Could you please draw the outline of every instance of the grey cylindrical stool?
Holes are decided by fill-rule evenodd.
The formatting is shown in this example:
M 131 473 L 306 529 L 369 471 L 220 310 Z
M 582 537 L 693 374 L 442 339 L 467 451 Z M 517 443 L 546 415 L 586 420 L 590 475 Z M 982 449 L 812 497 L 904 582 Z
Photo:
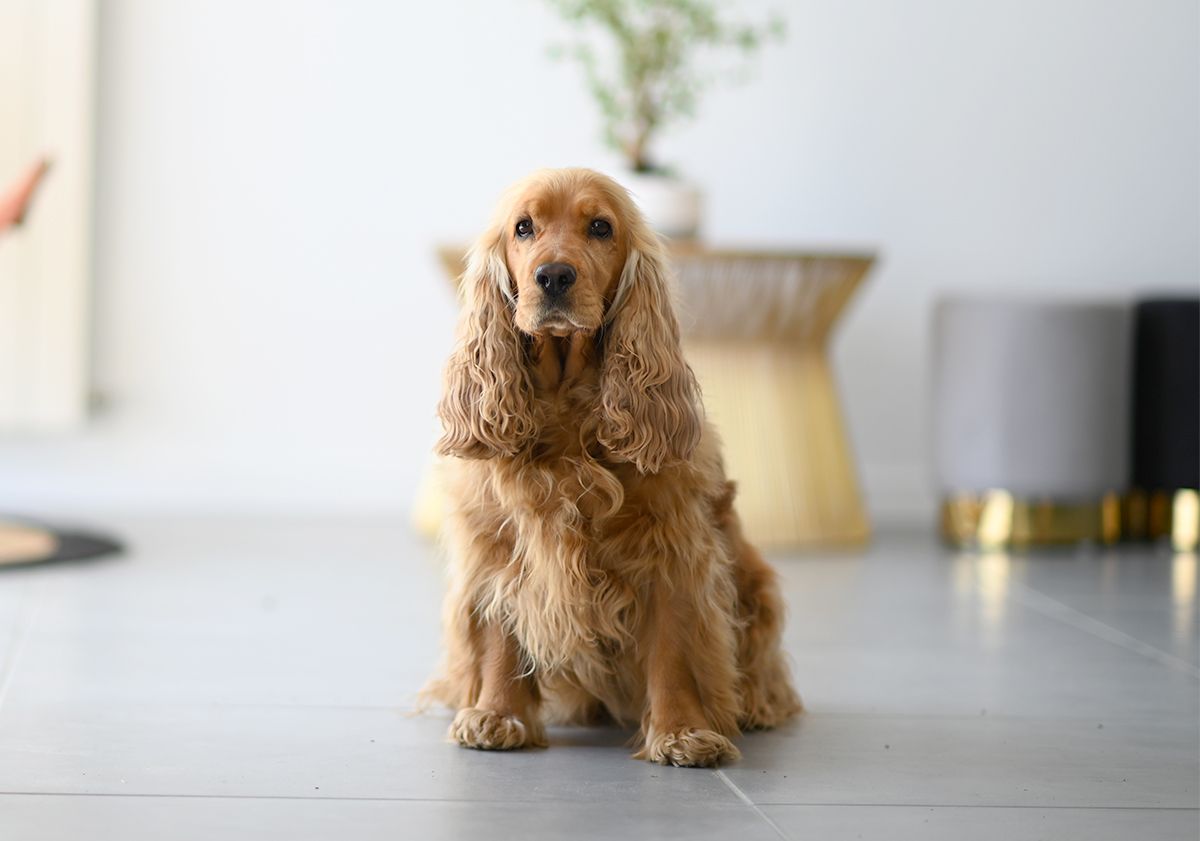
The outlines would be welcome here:
M 941 300 L 934 311 L 933 428 L 944 537 L 957 544 L 992 546 L 1053 544 L 1091 539 L 1113 541 L 1120 535 L 1119 495 L 1128 483 L 1130 310 L 1126 303 L 1110 302 L 958 297 Z

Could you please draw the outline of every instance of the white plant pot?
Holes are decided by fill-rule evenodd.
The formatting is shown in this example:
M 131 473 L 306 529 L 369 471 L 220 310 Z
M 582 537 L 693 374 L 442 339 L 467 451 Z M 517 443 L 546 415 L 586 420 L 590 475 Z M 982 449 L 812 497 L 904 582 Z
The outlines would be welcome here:
M 690 183 L 673 177 L 653 174 L 625 172 L 620 180 L 627 187 L 651 225 L 660 233 L 671 238 L 684 239 L 697 237 L 701 227 L 703 203 L 703 196 L 699 188 Z

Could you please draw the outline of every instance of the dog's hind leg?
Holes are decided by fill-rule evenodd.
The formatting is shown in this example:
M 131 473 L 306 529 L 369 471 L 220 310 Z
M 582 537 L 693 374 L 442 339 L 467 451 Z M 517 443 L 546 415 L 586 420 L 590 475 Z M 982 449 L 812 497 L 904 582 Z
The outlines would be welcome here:
M 793 688 L 781 643 L 784 620 L 784 607 L 775 572 L 762 558 L 756 550 L 736 534 L 737 539 L 733 546 L 735 554 L 739 613 L 741 621 L 738 656 L 741 685 L 742 712 L 739 718 L 739 727 L 744 730 L 771 728 L 780 724 L 803 709 L 801 700 Z

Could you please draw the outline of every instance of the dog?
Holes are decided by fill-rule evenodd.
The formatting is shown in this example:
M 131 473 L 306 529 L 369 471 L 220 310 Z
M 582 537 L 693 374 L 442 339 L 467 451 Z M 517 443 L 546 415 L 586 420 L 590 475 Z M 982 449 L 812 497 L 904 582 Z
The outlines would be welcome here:
M 471 249 L 462 281 L 463 313 L 438 412 L 445 431 L 436 448 L 446 458 L 452 579 L 445 606 L 446 666 L 425 693 L 457 710 L 449 737 L 465 747 L 496 751 L 546 745 L 545 722 L 640 724 L 636 757 L 677 766 L 714 766 L 740 757 L 732 740 L 743 730 L 775 727 L 802 709 L 781 649 L 783 608 L 775 573 L 743 536 L 715 432 L 704 418 L 699 389 L 682 352 L 678 321 L 672 305 L 668 254 L 627 192 L 612 179 L 584 168 L 536 172 L 507 192 L 489 229 Z

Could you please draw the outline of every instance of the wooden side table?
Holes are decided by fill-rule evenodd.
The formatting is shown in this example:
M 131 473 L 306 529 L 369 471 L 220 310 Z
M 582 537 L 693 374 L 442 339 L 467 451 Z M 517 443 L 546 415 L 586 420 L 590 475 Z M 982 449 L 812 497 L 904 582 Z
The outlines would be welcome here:
M 827 354 L 827 342 L 840 314 L 874 262 L 874 255 L 719 250 L 692 243 L 673 243 L 672 248 L 679 279 L 679 305 L 686 355 L 700 382 L 708 415 L 724 440 L 727 471 L 739 486 L 737 505 L 749 539 L 763 546 L 856 545 L 868 539 L 871 529 L 858 485 L 857 470 Z M 435 533 L 442 515 L 435 470 L 428 478 L 413 515 L 420 530 Z M 441 248 L 438 255 L 449 276 L 457 278 L 463 269 L 461 248 Z

